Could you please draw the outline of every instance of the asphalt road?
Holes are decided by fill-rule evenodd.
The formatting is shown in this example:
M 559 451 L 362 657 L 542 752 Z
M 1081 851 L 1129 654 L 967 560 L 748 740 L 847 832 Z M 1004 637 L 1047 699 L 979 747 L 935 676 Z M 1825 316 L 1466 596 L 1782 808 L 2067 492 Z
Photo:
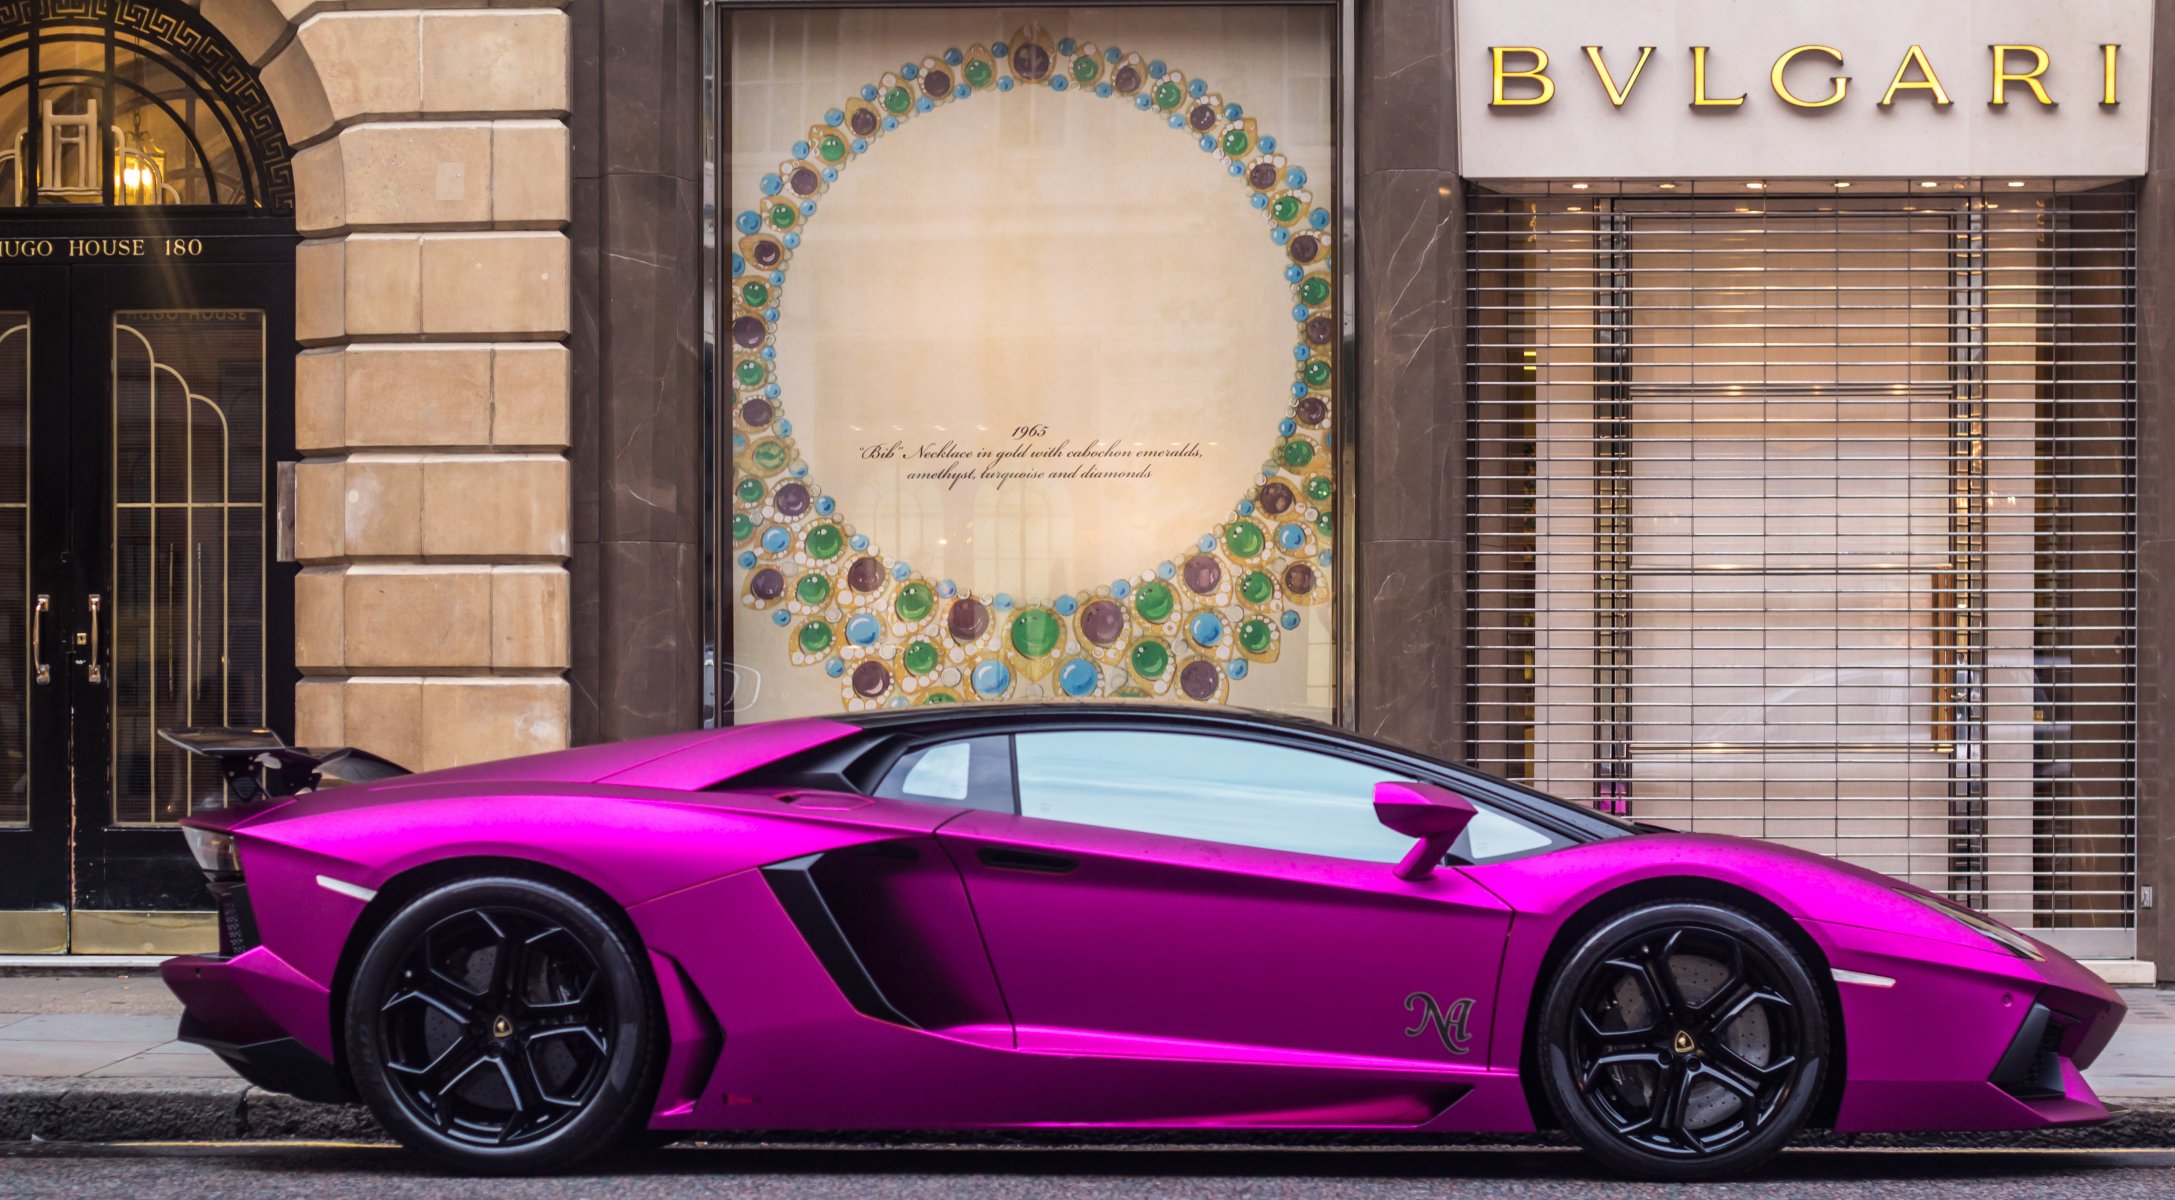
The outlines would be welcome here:
M 205 1200 L 210 1197 L 402 1200 L 406 1197 L 585 1200 L 648 1200 L 665 1197 L 898 1198 L 902 1200 L 1029 1197 L 1344 1198 L 1548 1196 L 1676 1196 L 1687 1192 L 1732 1197 L 1863 1197 L 1882 1187 L 1909 1187 L 1913 1200 L 1953 1197 L 2163 1198 L 2175 1193 L 2175 1151 L 1790 1151 L 1770 1170 L 1742 1181 L 1687 1189 L 1606 1181 L 1575 1153 L 1549 1150 L 1311 1149 L 780 1149 L 675 1147 L 612 1163 L 595 1175 L 529 1180 L 465 1180 L 430 1173 L 396 1149 L 344 1144 L 234 1143 L 87 1147 L 49 1144 L 0 1148 L 0 1197 L 110 1197 L 131 1200 Z

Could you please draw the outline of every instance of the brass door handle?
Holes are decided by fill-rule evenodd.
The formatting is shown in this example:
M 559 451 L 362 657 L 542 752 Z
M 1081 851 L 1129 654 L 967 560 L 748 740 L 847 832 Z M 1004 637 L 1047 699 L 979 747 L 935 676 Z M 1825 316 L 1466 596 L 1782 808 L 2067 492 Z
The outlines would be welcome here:
M 36 683 L 42 685 L 49 684 L 51 680 L 51 667 L 43 660 L 42 633 L 45 617 L 51 607 L 50 595 L 40 594 L 36 598 L 31 625 L 31 638 L 32 658 Z
M 101 683 L 103 679 L 100 654 L 100 624 L 102 597 L 94 593 L 88 597 L 90 621 L 90 648 L 87 669 L 87 678 L 90 683 Z

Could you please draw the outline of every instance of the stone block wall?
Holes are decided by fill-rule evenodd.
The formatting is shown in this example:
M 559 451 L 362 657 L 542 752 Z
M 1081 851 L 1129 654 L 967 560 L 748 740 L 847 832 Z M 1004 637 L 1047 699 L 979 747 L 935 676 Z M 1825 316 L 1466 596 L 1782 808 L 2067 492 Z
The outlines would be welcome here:
M 305 744 L 352 744 L 424 770 L 561 747 L 569 738 L 569 478 L 570 296 L 569 39 L 567 14 L 557 4 L 352 0 L 204 0 L 201 9 L 258 66 L 295 150 L 297 252 L 297 490 L 296 737 Z

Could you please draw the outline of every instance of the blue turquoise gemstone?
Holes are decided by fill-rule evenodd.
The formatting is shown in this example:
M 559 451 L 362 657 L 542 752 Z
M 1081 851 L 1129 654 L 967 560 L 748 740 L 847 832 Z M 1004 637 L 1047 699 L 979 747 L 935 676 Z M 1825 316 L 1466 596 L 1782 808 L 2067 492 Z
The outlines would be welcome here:
M 1068 595 L 1057 597 L 1052 606 L 1060 616 L 1071 616 L 1077 609 L 1078 603 L 1075 597 Z
M 1167 66 L 1163 60 L 1157 59 L 1150 62 L 1148 66 L 1148 72 L 1151 77 L 1161 79 L 1167 72 Z
M 1281 615 L 1280 624 L 1287 630 L 1296 629 L 1302 620 L 1298 611 L 1288 610 Z
M 1283 245 L 1288 241 L 1289 235 L 1288 231 L 1283 228 L 1279 227 L 1272 230 L 1271 235 L 1272 242 L 1278 245 Z
M 998 78 L 997 87 L 1000 92 L 1008 92 L 1013 89 L 1015 85 L 1012 77 L 1008 75 Z
M 809 472 L 809 468 L 805 462 L 797 462 L 790 469 L 789 473 L 797 478 L 805 478 Z
M 775 307 L 771 307 L 764 310 L 764 315 L 767 321 L 774 324 L 779 320 L 779 310 Z
M 805 158 L 810 152 L 810 143 L 805 140 L 797 140 L 791 145 L 792 157 Z
M 762 226 L 759 218 L 753 211 L 744 211 L 735 218 L 736 227 L 744 234 L 755 234 Z
M 1259 148 L 1264 153 L 1268 153 L 1273 152 L 1276 148 L 1276 139 L 1272 136 L 1264 136 L 1259 139 Z
M 861 98 L 865 101 L 869 101 L 873 102 L 877 97 L 879 93 L 878 88 L 872 84 L 864 84 L 860 91 Z
M 996 660 L 984 660 L 974 667 L 971 678 L 975 690 L 985 696 L 998 696 L 1008 690 L 1011 679 L 1011 672 L 1005 664 Z
M 999 611 L 1007 611 L 1013 607 L 1014 601 L 1009 593 L 998 593 L 992 600 L 992 607 Z
M 767 360 L 771 360 L 775 358 L 775 348 L 767 344 L 760 353 L 761 357 Z
M 1173 578 L 1176 573 L 1175 565 L 1167 560 L 1158 564 L 1155 572 L 1159 578 L 1167 580 Z
M 737 451 L 744 449 L 748 441 L 743 434 L 735 433 L 733 436 L 733 448 Z
M 1220 638 L 1223 632 L 1223 623 L 1215 613 L 1205 612 L 1195 616 L 1189 624 L 1189 635 L 1196 644 L 1206 647 L 1214 645 Z
M 1307 390 L 1306 385 L 1302 382 L 1296 382 L 1292 385 L 1291 394 L 1296 398 L 1303 398 L 1306 394 Z
M 1296 283 L 1300 281 L 1304 273 L 1302 268 L 1297 265 L 1289 265 L 1285 270 L 1285 277 L 1288 282 Z M 1294 313 L 1295 319 L 1303 319 L 1307 312 L 1305 306 L 1295 306 Z
M 844 665 L 843 660 L 835 656 L 825 661 L 824 668 L 827 675 L 836 679 L 844 674 Z
M 817 512 L 821 515 L 828 516 L 834 512 L 836 505 L 835 500 L 827 495 L 817 499 L 815 507 Z
M 790 620 L 790 615 L 787 609 L 781 608 L 773 611 L 772 616 L 773 623 L 780 626 L 786 625 Z
M 964 99 L 972 95 L 972 89 L 970 85 L 963 83 L 959 83 L 955 88 L 953 93 L 956 99 Z
M 869 543 L 866 535 L 856 533 L 849 539 L 849 543 L 855 551 L 865 551 Z
M 1301 167 L 1293 166 L 1286 173 L 1286 182 L 1289 187 L 1296 188 L 1305 186 L 1308 178 L 1307 174 Z
M 1006 42 L 998 41 L 991 44 L 991 52 L 994 58 L 1003 59 L 1007 54 L 1008 46 Z
M 774 173 L 765 173 L 759 181 L 760 190 L 766 195 L 775 195 L 783 188 L 783 180 Z
M 1104 52 L 1104 56 L 1107 62 L 1114 64 L 1120 61 L 1122 55 L 1119 47 L 1114 45 L 1107 48 Z
M 893 565 L 892 573 L 895 580 L 905 581 L 912 574 L 910 566 L 903 562 Z
M 1323 229 L 1327 227 L 1330 221 L 1330 216 L 1324 208 L 1315 208 L 1310 215 L 1310 224 L 1317 229 Z
M 773 526 L 766 529 L 762 536 L 761 543 L 765 550 L 773 554 L 783 552 L 790 544 L 790 536 L 786 530 L 780 527 Z
M 880 624 L 874 616 L 866 613 L 860 613 L 846 621 L 845 632 L 848 641 L 856 645 L 866 646 L 874 643 L 881 631 Z
M 1310 348 L 1303 344 L 1296 344 L 1293 352 L 1295 361 L 1303 362 L 1307 360 L 1311 357 L 1311 352 Z
M 1060 55 L 1071 55 L 1075 52 L 1076 46 L 1075 40 L 1068 37 L 1060 40 L 1056 46 Z
M 1213 152 L 1216 148 L 1216 139 L 1212 136 L 1205 135 L 1200 138 L 1199 143 L 1200 149 L 1207 152 Z
M 1108 82 L 1102 82 L 1095 85 L 1095 92 L 1098 97 L 1107 98 L 1113 94 L 1114 90 Z
M 933 106 L 933 100 L 927 96 L 923 96 L 916 103 L 916 107 L 917 111 L 926 113 L 932 110 Z
M 1188 82 L 1188 94 L 1194 98 L 1199 98 L 1204 95 L 1207 87 L 1204 80 L 1194 79 Z
M 1068 81 L 1063 75 L 1052 76 L 1050 84 L 1051 88 L 1056 91 L 1063 91 L 1067 89 L 1068 85 Z
M 1183 129 L 1185 124 L 1183 116 L 1174 113 L 1168 120 L 1169 127 L 1173 129 Z
M 947 65 L 956 66 L 960 65 L 963 60 L 963 54 L 957 47 L 946 49 L 942 56 Z
M 1235 658 L 1226 667 L 1227 673 L 1231 679 L 1236 680 L 1245 678 L 1250 664 L 1243 658 Z
M 803 216 L 811 216 L 815 213 L 817 205 L 813 199 L 803 201 L 800 206 L 800 210 Z
M 1280 436 L 1290 437 L 1295 431 L 1297 425 L 1292 418 L 1285 418 L 1280 421 L 1278 427 Z
M 1058 683 L 1060 688 L 1067 696 L 1080 697 L 1092 694 L 1100 680 L 1100 672 L 1094 664 L 1083 658 L 1074 658 L 1066 661 L 1058 670 Z
M 894 117 L 888 116 L 883 119 L 882 128 L 886 131 L 895 131 L 898 127 L 898 120 Z
M 1204 552 L 1209 552 L 1214 550 L 1215 546 L 1215 538 L 1211 535 L 1202 535 L 1197 542 L 1198 549 Z
M 1333 552 L 1329 550 L 1323 550 L 1319 556 L 1320 562 L 1325 569 L 1333 566 Z
M 913 80 L 919 75 L 919 67 L 915 64 L 910 62 L 901 65 L 900 74 L 902 78 L 909 81 Z
M 1279 544 L 1287 551 L 1297 551 L 1304 546 L 1306 538 L 1305 530 L 1297 524 L 1288 523 L 1279 527 L 1277 536 Z
M 1124 599 L 1129 595 L 1131 588 L 1129 581 L 1121 579 L 1113 582 L 1110 590 L 1113 597 L 1120 600 Z
M 827 183 L 835 182 L 838 177 L 838 173 L 836 167 L 824 167 L 820 173 L 822 178 Z
M 853 152 L 857 155 L 864 154 L 867 150 L 869 145 L 866 139 L 860 138 L 856 138 L 852 143 Z
M 1224 119 L 1228 121 L 1235 121 L 1240 119 L 1243 113 L 1242 106 L 1235 102 L 1226 103 L 1223 111 Z
M 754 552 L 750 551 L 742 551 L 737 557 L 737 562 L 742 569 L 749 569 L 754 567 L 758 560 Z
M 736 277 L 742 273 L 745 267 L 743 256 L 736 252 L 731 255 L 731 266 L 732 274 Z
M 1267 197 L 1260 193 L 1254 193 L 1249 198 L 1251 206 L 1258 210 L 1266 208 L 1267 202 Z
M 771 383 L 766 385 L 765 390 L 765 394 L 767 398 L 776 399 L 780 393 L 781 384 Z M 774 316 L 770 316 L 770 320 L 774 323 L 778 319 Z M 781 432 L 790 433 L 790 430 L 781 430 Z
M 796 232 L 788 232 L 783 236 L 782 241 L 785 246 L 789 249 L 797 249 L 801 242 L 801 235 Z
M 837 126 L 843 123 L 845 116 L 844 111 L 835 107 L 826 111 L 824 119 L 827 124 Z
M 956 586 L 953 580 L 946 579 L 939 582 L 937 586 L 937 594 L 941 597 L 950 598 L 956 591 Z
M 1255 509 L 1255 503 L 1250 499 L 1241 499 L 1236 506 L 1237 515 L 1244 516 L 1251 515 Z M 1213 542 L 1212 538 L 1204 537 L 1204 541 Z
M 781 285 L 784 281 L 784 275 L 782 271 L 773 271 L 770 275 L 770 282 L 774 285 Z M 764 352 L 767 356 L 774 352 L 767 346 Z
M 1242 163 L 1236 160 L 1233 160 L 1227 163 L 1227 174 L 1235 177 L 1241 175 L 1245 169 Z
M 1292 311 L 1293 319 L 1302 322 L 1311 316 L 1311 311 L 1306 305 L 1295 305 Z M 1293 268 L 1292 272 L 1296 272 L 1298 268 Z
M 1151 104 L 1150 98 L 1147 94 L 1143 93 L 1135 95 L 1134 99 L 1135 107 L 1141 110 L 1145 110 L 1149 108 Z

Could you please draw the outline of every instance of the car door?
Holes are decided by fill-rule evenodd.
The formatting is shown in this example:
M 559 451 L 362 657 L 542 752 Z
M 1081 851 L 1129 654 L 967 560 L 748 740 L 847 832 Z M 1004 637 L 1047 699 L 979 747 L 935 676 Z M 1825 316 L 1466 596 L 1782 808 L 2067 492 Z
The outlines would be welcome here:
M 1453 869 L 1407 883 L 1390 870 L 1411 843 L 1376 824 L 1371 808 L 1372 786 L 1395 772 L 1309 748 L 1219 734 L 1101 728 L 1020 732 L 1012 743 L 1021 814 L 970 811 L 937 831 L 964 876 L 1023 1049 L 1354 1068 L 1485 1066 L 1496 982 L 1510 914 L 1500 901 Z

